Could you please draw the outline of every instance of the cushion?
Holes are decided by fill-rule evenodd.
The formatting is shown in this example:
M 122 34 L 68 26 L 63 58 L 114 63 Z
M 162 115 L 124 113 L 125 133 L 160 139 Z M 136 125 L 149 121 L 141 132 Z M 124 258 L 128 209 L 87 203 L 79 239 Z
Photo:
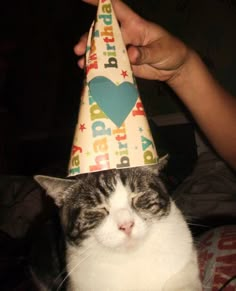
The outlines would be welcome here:
M 235 291 L 236 289 L 236 225 L 228 225 L 226 226 L 218 227 L 209 231 L 208 231 L 199 237 L 197 244 L 199 255 L 199 261 L 201 278 L 203 283 L 203 291 L 208 291 L 206 290 L 215 291 L 223 290 L 226 291 Z M 230 281 L 231 278 L 235 280 Z

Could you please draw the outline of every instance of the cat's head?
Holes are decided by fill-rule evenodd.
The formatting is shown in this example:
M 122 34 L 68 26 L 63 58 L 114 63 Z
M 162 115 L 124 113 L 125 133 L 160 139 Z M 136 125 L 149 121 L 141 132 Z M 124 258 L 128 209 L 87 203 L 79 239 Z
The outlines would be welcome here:
M 72 244 L 81 244 L 85 239 L 93 237 L 100 244 L 106 247 L 115 248 L 129 247 L 136 244 L 141 240 L 145 238 L 153 223 L 158 221 L 168 214 L 170 203 L 170 199 L 166 189 L 158 175 L 158 171 L 165 161 L 163 161 L 157 166 L 149 166 L 116 170 L 110 170 L 94 173 L 80 175 L 75 179 L 63 179 L 45 176 L 36 176 L 35 179 L 47 192 L 54 200 L 56 204 L 60 209 L 62 225 L 68 242 Z

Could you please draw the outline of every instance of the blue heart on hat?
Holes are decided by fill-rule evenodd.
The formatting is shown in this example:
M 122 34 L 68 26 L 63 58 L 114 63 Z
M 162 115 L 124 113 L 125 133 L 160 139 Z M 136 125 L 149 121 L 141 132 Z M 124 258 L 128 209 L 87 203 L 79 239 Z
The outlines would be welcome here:
M 136 87 L 131 83 L 126 81 L 118 85 L 114 84 L 111 80 L 105 77 L 99 76 L 101 77 L 96 77 L 90 81 L 88 85 L 89 85 L 90 93 L 93 98 L 106 115 L 107 115 L 119 128 L 125 120 L 136 103 L 138 98 L 138 92 Z

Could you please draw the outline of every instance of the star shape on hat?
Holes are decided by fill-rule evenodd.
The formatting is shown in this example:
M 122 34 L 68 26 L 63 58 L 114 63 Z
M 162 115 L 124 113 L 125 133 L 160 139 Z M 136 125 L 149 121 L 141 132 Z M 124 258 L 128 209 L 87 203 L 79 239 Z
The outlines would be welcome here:
M 126 70 L 122 70 L 121 76 L 122 74 L 123 78 L 128 77 L 128 74 Z
M 84 123 L 82 124 L 80 124 L 79 129 L 82 133 L 86 128 Z

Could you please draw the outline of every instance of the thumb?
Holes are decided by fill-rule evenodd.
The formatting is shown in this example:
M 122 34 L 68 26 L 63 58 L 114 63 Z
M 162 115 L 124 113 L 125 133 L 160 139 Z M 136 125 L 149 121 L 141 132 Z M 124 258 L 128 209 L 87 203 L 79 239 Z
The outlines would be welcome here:
M 156 63 L 158 60 L 157 46 L 149 45 L 147 46 L 129 46 L 128 49 L 128 54 L 131 64 L 135 65 L 150 64 Z

